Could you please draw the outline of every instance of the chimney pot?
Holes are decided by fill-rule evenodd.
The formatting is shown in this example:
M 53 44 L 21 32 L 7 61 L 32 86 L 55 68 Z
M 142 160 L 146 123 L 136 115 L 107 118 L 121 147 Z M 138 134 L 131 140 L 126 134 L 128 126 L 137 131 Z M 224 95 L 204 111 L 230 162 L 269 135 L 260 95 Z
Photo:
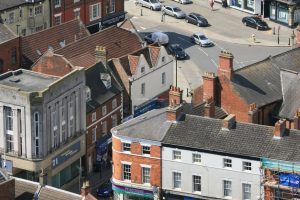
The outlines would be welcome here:
M 300 130 L 300 108 L 298 108 L 295 114 L 293 122 L 294 126 L 294 129 Z
M 283 137 L 286 130 L 286 121 L 285 119 L 281 119 L 275 123 L 274 134 L 274 138 L 279 138 Z

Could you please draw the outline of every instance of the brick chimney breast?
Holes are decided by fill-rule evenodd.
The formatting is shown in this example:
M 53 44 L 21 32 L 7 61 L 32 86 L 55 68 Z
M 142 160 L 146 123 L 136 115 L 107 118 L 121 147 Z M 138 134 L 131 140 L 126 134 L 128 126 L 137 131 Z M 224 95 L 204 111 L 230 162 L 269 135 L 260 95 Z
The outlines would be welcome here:
M 219 61 L 218 76 L 221 77 L 225 77 L 229 80 L 232 80 L 233 76 L 233 57 L 232 53 L 228 52 L 229 51 L 224 51 L 222 50 L 219 56 Z
M 172 86 L 171 87 L 169 93 L 169 105 L 166 112 L 166 117 L 168 121 L 177 121 L 182 111 L 182 92 L 183 92 L 180 88 Z
M 214 73 L 206 72 L 205 72 L 202 78 L 203 78 L 203 100 L 206 101 L 207 101 L 208 98 L 212 98 L 215 102 L 216 94 L 216 79 L 217 79 Z
M 227 130 L 234 129 L 236 125 L 236 116 L 233 114 L 231 114 L 227 116 L 223 121 L 223 125 L 222 130 Z
M 274 134 L 274 138 L 279 139 L 284 136 L 284 134 L 286 130 L 286 121 L 285 119 L 281 119 L 275 123 Z

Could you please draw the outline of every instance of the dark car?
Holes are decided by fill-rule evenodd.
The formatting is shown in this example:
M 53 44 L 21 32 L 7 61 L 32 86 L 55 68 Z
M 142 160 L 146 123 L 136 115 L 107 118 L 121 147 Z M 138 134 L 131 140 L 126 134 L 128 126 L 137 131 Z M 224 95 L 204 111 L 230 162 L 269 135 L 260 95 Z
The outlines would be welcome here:
M 205 18 L 201 15 L 197 13 L 191 13 L 187 15 L 185 21 L 186 19 L 187 24 L 188 23 L 194 24 L 200 27 L 205 27 L 209 25 L 207 19 Z
M 188 56 L 187 55 L 183 48 L 178 44 L 169 44 L 167 48 L 170 53 L 171 54 L 177 58 L 175 59 L 184 59 Z
M 252 27 L 257 29 L 258 30 L 268 30 L 269 28 L 269 27 L 266 22 L 262 20 L 258 17 L 254 16 L 248 16 L 250 17 L 245 17 L 242 19 L 242 23 L 246 26 Z
M 112 186 L 111 182 L 109 182 L 103 185 L 99 188 L 97 190 L 97 196 L 100 197 L 104 197 L 106 198 L 111 196 L 112 194 Z

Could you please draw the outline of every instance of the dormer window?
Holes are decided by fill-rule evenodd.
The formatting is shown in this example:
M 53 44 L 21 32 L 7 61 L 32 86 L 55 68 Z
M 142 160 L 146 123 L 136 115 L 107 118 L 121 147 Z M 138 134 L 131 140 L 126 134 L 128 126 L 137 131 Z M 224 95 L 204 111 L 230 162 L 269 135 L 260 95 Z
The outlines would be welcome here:
M 141 67 L 141 73 L 144 74 L 145 72 L 145 67 Z
M 86 87 L 86 101 L 87 103 L 90 99 L 91 101 L 91 91 L 89 87 Z
M 100 73 L 100 77 L 102 81 L 106 88 L 107 89 L 111 88 L 111 79 L 110 74 L 106 73 Z

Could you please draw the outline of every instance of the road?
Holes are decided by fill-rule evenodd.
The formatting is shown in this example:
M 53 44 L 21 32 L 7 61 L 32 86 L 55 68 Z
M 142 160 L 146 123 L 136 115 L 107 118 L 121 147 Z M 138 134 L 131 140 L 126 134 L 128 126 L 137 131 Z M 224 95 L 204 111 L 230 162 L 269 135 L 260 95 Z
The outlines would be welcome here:
M 256 30 L 248 27 L 244 27 L 242 23 L 237 23 L 245 14 L 235 13 L 241 11 L 235 11 L 234 16 L 230 15 L 225 17 L 220 14 L 213 15 L 214 20 L 207 17 L 209 22 L 213 24 L 219 21 L 224 25 L 220 26 L 213 26 L 202 28 L 186 23 L 185 21 L 166 16 L 165 22 L 161 22 L 161 15 L 160 11 L 151 11 L 146 8 L 142 8 L 143 16 L 140 16 L 140 7 L 133 4 L 132 0 L 128 1 L 125 1 L 125 8 L 129 15 L 133 16 L 132 21 L 143 37 L 144 35 L 154 31 L 161 31 L 167 33 L 170 39 L 170 43 L 179 43 L 189 55 L 189 59 L 184 61 L 178 61 L 178 65 L 190 88 L 193 89 L 203 83 L 201 76 L 205 71 L 213 72 L 217 72 L 218 62 L 218 57 L 221 50 L 227 50 L 233 53 L 234 57 L 234 69 L 240 68 L 264 59 L 271 55 L 275 55 L 290 49 L 290 47 L 282 46 L 262 46 L 255 44 L 252 45 L 246 38 L 241 37 L 245 32 L 249 33 L 249 31 L 259 32 Z M 203 32 L 214 42 L 215 46 L 207 48 L 200 47 L 191 43 L 190 36 L 195 32 Z M 210 12 L 211 13 L 217 13 L 217 11 L 210 11 L 209 8 L 196 6 L 192 4 L 188 5 L 177 5 L 187 12 L 190 12 L 198 10 L 197 12 L 202 13 Z M 260 30 L 258 38 L 265 38 L 271 32 L 261 32 Z M 165 0 L 165 4 L 169 4 L 169 0 Z M 220 37 L 221 32 L 225 37 Z M 261 40 L 262 42 L 267 43 L 265 40 Z M 239 42 L 234 38 L 239 38 Z M 272 37 L 268 44 L 272 42 Z M 173 2 L 172 4 L 177 4 Z

